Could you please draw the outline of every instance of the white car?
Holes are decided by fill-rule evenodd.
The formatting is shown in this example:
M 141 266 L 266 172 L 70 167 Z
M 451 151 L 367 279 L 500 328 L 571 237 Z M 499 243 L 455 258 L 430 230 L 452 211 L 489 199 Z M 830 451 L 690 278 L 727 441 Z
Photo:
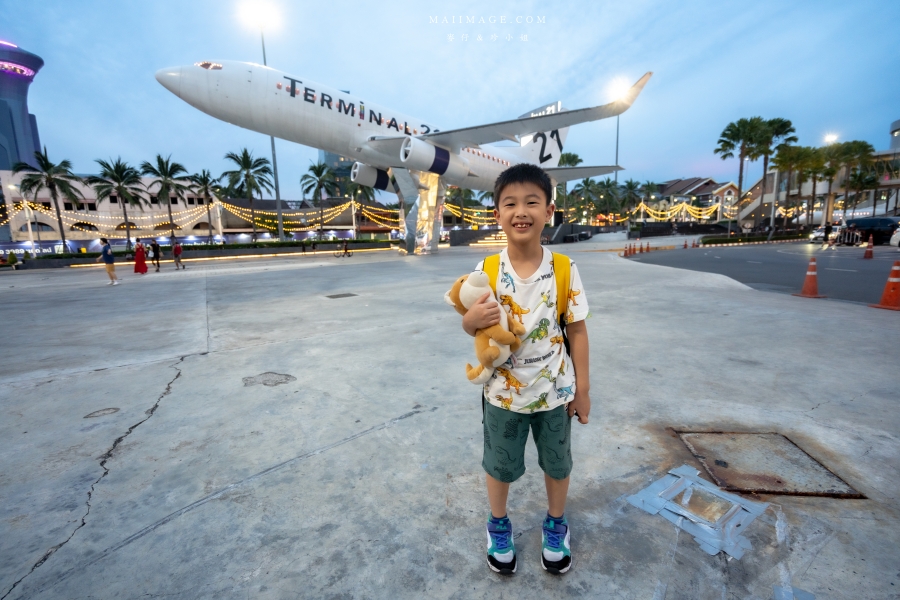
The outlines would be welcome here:
M 893 233 L 888 245 L 898 247 L 900 250 L 900 228 Z
M 824 238 L 824 234 L 825 230 L 824 227 L 819 227 L 809 234 L 809 239 L 810 243 L 822 242 Z M 838 237 L 842 227 L 838 225 L 834 225 L 829 239 L 834 239 Z

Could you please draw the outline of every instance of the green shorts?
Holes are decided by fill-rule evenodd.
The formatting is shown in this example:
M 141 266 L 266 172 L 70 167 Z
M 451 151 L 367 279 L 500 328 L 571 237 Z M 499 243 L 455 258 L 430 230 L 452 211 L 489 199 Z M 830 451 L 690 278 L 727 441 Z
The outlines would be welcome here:
M 524 453 L 530 427 L 537 450 L 541 469 L 553 479 L 562 480 L 570 475 L 572 468 L 571 445 L 570 441 L 571 421 L 564 404 L 552 410 L 526 414 L 513 412 L 485 403 L 484 426 L 484 449 L 482 465 L 486 472 L 499 481 L 509 483 L 515 481 L 525 473 Z

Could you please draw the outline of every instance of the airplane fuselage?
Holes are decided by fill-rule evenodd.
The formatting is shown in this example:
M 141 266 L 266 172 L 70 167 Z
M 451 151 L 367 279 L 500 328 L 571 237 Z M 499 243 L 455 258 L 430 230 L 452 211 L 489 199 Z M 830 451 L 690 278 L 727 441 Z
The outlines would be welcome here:
M 367 144 L 370 138 L 398 136 L 413 137 L 441 131 L 433 122 L 402 113 L 334 88 L 258 64 L 228 61 L 216 63 L 205 62 L 194 65 L 160 70 L 155 77 L 168 89 L 194 107 L 216 118 L 241 127 L 350 158 L 379 169 L 402 166 L 398 143 L 396 149 Z M 522 162 L 520 158 L 496 146 L 458 148 L 458 155 L 468 167 L 468 173 L 445 176 L 448 184 L 478 190 L 491 190 L 498 175 L 510 165 Z

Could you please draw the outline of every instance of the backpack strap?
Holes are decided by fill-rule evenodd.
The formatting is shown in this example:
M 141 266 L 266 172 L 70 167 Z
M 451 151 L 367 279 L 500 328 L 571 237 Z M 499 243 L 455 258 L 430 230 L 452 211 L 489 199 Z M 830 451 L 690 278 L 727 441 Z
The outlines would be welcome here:
M 483 270 L 488 276 L 491 287 L 496 296 L 496 282 L 499 274 L 500 262 L 500 254 L 496 254 L 485 257 L 483 264 Z
M 571 266 L 570 260 L 567 256 L 557 253 L 553 253 L 553 263 L 557 293 L 557 308 L 561 326 L 565 325 L 565 315 L 567 311 Z

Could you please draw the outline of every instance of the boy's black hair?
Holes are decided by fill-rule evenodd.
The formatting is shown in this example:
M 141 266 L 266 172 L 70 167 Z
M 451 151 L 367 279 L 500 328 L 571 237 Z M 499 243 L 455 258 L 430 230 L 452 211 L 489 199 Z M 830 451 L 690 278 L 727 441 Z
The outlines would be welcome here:
M 502 172 L 498 177 L 495 183 L 493 195 L 494 207 L 499 209 L 499 203 L 502 192 L 508 185 L 516 183 L 531 183 L 541 188 L 545 195 L 545 198 L 549 206 L 551 201 L 552 193 L 552 184 L 550 179 L 546 172 L 537 165 L 526 163 L 520 163 L 509 168 Z
M 99 238 L 100 241 L 105 244 L 106 243 L 108 243 L 108 240 L 105 238 Z

